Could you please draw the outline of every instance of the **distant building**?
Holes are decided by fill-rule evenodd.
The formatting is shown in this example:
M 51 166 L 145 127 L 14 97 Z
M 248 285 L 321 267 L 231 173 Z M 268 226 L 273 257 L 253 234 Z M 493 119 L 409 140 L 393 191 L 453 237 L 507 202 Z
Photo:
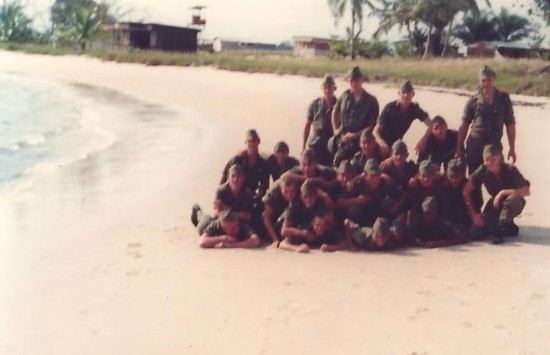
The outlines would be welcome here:
M 218 37 L 214 38 L 212 43 L 214 52 L 229 51 L 245 50 L 256 51 L 273 51 L 277 50 L 277 45 L 273 44 L 256 42 L 250 42 L 238 40 L 230 39 L 225 39 Z
M 121 48 L 131 48 L 147 50 L 173 51 L 188 52 L 197 52 L 197 37 L 199 30 L 194 28 L 178 27 L 151 23 L 151 24 L 128 22 L 121 22 L 110 25 L 106 25 L 103 29 L 112 31 L 113 46 Z
M 326 55 L 330 49 L 330 39 L 314 37 L 302 36 L 294 36 L 294 55 L 296 56 L 310 58 Z
M 479 42 L 467 46 L 466 55 L 468 57 L 477 57 L 500 58 L 526 58 L 532 56 L 532 49 L 528 45 L 517 42 L 502 42 L 494 41 L 492 42 Z

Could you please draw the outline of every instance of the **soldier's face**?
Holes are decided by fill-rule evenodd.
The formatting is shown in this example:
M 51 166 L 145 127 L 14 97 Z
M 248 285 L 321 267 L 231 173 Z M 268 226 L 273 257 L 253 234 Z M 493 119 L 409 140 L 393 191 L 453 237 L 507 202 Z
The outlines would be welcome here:
M 326 97 L 333 97 L 336 90 L 336 86 L 332 85 L 326 85 L 324 86 L 323 87 L 323 93 L 325 96 Z
M 243 184 L 245 179 L 244 175 L 240 174 L 230 174 L 228 179 L 230 187 L 235 190 L 240 190 Z
M 409 154 L 407 153 L 392 153 L 392 159 L 394 163 L 396 166 L 400 166 L 404 165 L 407 159 Z
M 449 181 L 452 187 L 457 187 L 460 185 L 464 178 L 464 175 L 455 175 L 457 176 L 453 176 L 449 177 Z
M 420 174 L 420 183 L 425 187 L 431 187 L 433 184 L 436 177 L 424 174 Z
M 281 192 L 284 198 L 287 202 L 290 202 L 294 200 L 296 195 L 296 188 L 293 186 L 283 186 L 281 190 Z
M 362 89 L 362 82 L 363 82 L 362 78 L 357 78 L 359 79 L 353 79 L 348 82 L 350 82 L 350 86 L 353 92 L 354 91 L 358 91 Z
M 306 160 L 302 160 L 301 165 L 301 167 L 306 177 L 314 177 L 314 174 L 316 170 L 317 164 L 316 162 L 311 162 Z
M 304 204 L 307 208 L 310 208 L 314 206 L 316 198 L 316 195 L 312 195 L 306 196 L 302 195 L 302 200 Z
M 378 187 L 379 184 L 381 180 L 381 175 L 379 174 L 367 174 L 365 178 L 366 181 L 369 186 L 374 188 Z
M 437 124 L 432 127 L 432 133 L 437 140 L 442 141 L 446 138 L 447 130 L 447 126 L 443 124 Z
M 256 139 L 249 139 L 244 143 L 246 143 L 247 149 L 250 151 L 258 151 L 258 146 L 259 148 L 260 141 Z
M 283 165 L 288 157 L 289 156 L 289 152 L 287 151 L 280 151 L 274 153 L 278 165 Z
M 405 92 L 399 91 L 399 100 L 401 104 L 405 104 L 408 105 L 413 102 L 412 101 L 415 95 L 414 91 L 409 92 Z
M 485 157 L 484 158 L 484 164 L 490 172 L 499 172 L 500 166 L 502 159 L 502 155 L 498 154 L 496 155 L 489 155 Z
M 326 232 L 327 228 L 327 223 L 325 219 L 321 217 L 315 217 L 312 222 L 312 227 L 314 232 L 317 236 L 321 236 Z
M 491 76 L 487 76 L 480 79 L 480 83 L 481 87 L 485 90 L 489 90 L 494 88 L 495 77 Z
M 375 141 L 373 140 L 367 140 L 369 139 L 361 141 L 361 146 L 362 152 L 366 155 L 370 157 L 375 155 L 376 146 L 377 146 Z

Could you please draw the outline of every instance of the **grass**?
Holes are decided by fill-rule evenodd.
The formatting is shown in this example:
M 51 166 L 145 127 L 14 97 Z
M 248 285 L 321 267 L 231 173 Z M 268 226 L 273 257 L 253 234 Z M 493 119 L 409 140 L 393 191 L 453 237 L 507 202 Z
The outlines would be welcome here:
M 131 63 L 137 63 L 154 66 L 160 65 L 173 66 L 211 66 L 219 69 L 252 73 L 269 73 L 299 75 L 310 77 L 321 77 L 326 74 L 342 75 L 353 65 L 359 65 L 371 82 L 381 82 L 398 83 L 406 79 L 413 81 L 416 85 L 426 85 L 447 88 L 473 90 L 477 87 L 478 69 L 484 64 L 491 66 L 497 73 L 498 86 L 511 93 L 535 96 L 550 96 L 550 77 L 540 75 L 540 69 L 550 64 L 546 61 L 535 59 L 502 60 L 486 59 L 450 59 L 434 58 L 427 60 L 395 58 L 385 58 L 374 60 L 357 60 L 352 63 L 348 60 L 332 60 L 327 58 L 309 59 L 293 57 L 290 53 L 266 52 L 229 52 L 212 54 L 203 52 L 192 54 L 151 51 L 101 50 L 89 50 L 84 53 L 79 50 L 71 48 L 54 48 L 47 45 L 0 43 L 0 49 L 21 51 L 26 53 L 56 55 L 85 55 L 108 61 Z

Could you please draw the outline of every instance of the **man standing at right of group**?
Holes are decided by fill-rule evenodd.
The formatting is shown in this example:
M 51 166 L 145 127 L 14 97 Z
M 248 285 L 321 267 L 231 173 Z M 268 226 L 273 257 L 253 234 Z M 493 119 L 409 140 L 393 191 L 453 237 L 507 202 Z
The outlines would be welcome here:
M 478 92 L 469 99 L 465 107 L 461 125 L 458 131 L 458 139 L 455 157 L 465 157 L 468 168 L 469 174 L 472 174 L 477 168 L 483 164 L 483 158 L 482 154 L 483 150 L 486 145 L 493 144 L 502 149 L 502 143 L 503 129 L 505 125 L 509 146 L 508 159 L 515 163 L 516 159 L 515 144 L 516 133 L 514 112 L 512 103 L 509 94 L 500 90 L 495 87 L 496 74 L 492 69 L 484 65 L 480 71 L 480 88 Z M 470 133 L 467 140 L 466 137 L 470 127 Z M 466 140 L 466 147 L 463 147 Z
M 332 114 L 333 137 L 329 141 L 329 151 L 334 154 L 333 166 L 339 166 L 340 161 L 345 159 L 350 160 L 359 150 L 359 139 L 362 132 L 366 129 L 372 131 L 379 113 L 379 107 L 378 100 L 372 95 L 366 92 L 362 86 L 364 79 L 359 67 L 355 67 L 350 70 L 347 77 L 350 83 L 350 89 L 345 90 L 337 101 Z
M 310 104 L 307 114 L 307 120 L 304 128 L 303 141 L 303 149 L 309 148 L 314 151 L 318 162 L 323 165 L 332 165 L 332 158 L 327 150 L 328 140 L 332 136 L 333 132 L 331 119 L 334 106 L 336 102 L 336 98 L 334 94 L 336 89 L 336 85 L 332 76 L 326 75 L 323 79 L 322 86 L 323 96 L 316 99 Z

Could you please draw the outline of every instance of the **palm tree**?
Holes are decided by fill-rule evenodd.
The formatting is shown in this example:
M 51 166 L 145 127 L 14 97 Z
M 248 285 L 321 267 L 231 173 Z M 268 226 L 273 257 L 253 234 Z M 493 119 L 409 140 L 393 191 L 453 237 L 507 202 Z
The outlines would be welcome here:
M 350 44 L 350 56 L 352 60 L 355 59 L 355 42 L 356 34 L 355 29 L 356 23 L 359 27 L 359 33 L 362 29 L 363 11 L 363 5 L 367 5 L 373 9 L 375 8 L 374 4 L 369 0 L 328 0 L 328 4 L 336 23 L 344 16 L 348 7 L 351 9 L 351 13 Z
M 478 16 L 470 15 L 465 17 L 462 24 L 456 27 L 455 36 L 460 39 L 466 44 L 470 44 L 482 41 L 494 41 L 499 39 L 500 37 L 496 29 L 496 23 L 494 18 L 489 12 L 483 12 Z
M 415 7 L 418 0 L 381 0 L 382 7 L 378 9 L 373 10 L 373 14 L 380 18 L 379 28 L 372 34 L 375 40 L 383 33 L 387 33 L 397 25 L 400 31 L 404 26 L 407 31 L 407 36 L 411 50 L 412 51 L 415 47 L 413 32 L 410 25 L 416 22 Z
M 91 40 L 96 33 L 101 23 L 101 21 L 97 16 L 95 9 L 92 10 L 84 8 L 78 8 L 75 13 L 72 22 L 72 27 L 71 32 L 73 32 L 76 38 L 77 43 L 80 45 L 82 50 L 84 51 L 87 45 Z
M 27 17 L 23 12 L 23 6 L 19 3 L 15 1 L 11 3 L 6 3 L 5 1 L 0 7 L 0 40 L 18 42 L 24 42 L 32 40 L 33 32 L 30 26 L 31 26 L 32 20 Z
M 507 9 L 501 8 L 500 13 L 496 15 L 494 19 L 496 26 L 496 30 L 499 35 L 501 41 L 508 42 L 517 41 L 528 37 L 534 29 L 529 20 L 523 17 L 513 14 L 509 13 Z

